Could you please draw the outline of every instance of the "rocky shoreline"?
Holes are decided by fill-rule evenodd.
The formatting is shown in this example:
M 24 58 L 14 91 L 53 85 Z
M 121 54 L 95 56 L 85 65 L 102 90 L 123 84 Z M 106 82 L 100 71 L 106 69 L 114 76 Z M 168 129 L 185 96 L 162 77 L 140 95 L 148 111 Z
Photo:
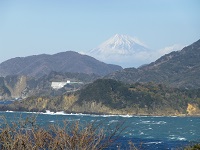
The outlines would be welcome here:
M 106 112 L 107 111 L 103 112 L 80 111 L 76 111 L 58 110 L 60 111 L 52 110 L 42 110 L 34 109 L 30 110 L 22 107 L 16 108 L 11 107 L 7 105 L 0 105 L 0 110 L 6 112 L 18 112 L 35 113 L 51 114 L 64 115 L 92 115 L 109 116 L 118 116 L 131 117 L 136 116 L 155 117 L 200 117 L 200 113 L 187 114 L 179 113 L 180 114 L 174 113 L 175 114 L 171 113 L 172 114 L 166 113 L 151 113 L 153 114 L 147 113 L 127 113 L 127 111 L 123 110 L 118 110 Z

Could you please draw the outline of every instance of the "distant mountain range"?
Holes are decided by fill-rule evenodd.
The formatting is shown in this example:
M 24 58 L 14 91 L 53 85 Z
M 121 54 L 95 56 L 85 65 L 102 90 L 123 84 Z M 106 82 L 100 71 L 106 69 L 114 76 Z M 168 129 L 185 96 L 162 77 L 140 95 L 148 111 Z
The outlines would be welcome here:
M 63 72 L 85 73 L 90 74 L 105 75 L 115 71 L 123 69 L 122 68 L 122 67 L 115 65 L 107 64 L 97 60 L 89 56 L 80 54 L 76 52 L 70 51 L 65 51 L 67 52 L 63 52 L 52 55 L 43 54 L 25 57 L 21 57 L 13 58 L 1 63 L 0 66 L 0 76 L 15 75 L 25 75 L 35 77 L 40 77 L 44 75 L 48 74 L 52 71 Z
M 113 65 L 108 65 L 93 58 L 85 55 L 81 55 L 75 52 L 65 52 L 52 55 L 44 55 L 32 56 L 21 58 L 15 58 L 0 64 L 0 69 L 5 69 L 0 71 L 2 73 L 19 74 L 15 76 L 0 77 L 0 99 L 19 98 L 24 98 L 20 101 L 16 101 L 10 105 L 0 105 L 0 110 L 38 111 L 43 111 L 47 110 L 56 111 L 60 111 L 64 110 L 65 112 L 111 114 L 151 115 L 200 115 L 200 39 L 198 41 L 184 48 L 180 51 L 172 52 L 163 56 L 156 61 L 138 68 L 131 68 L 121 69 L 121 67 Z M 62 88 L 57 90 L 51 87 L 52 82 L 68 81 L 66 80 L 83 82 L 79 85 L 66 85 Z M 39 78 L 25 77 L 20 75 L 27 73 L 36 77 L 41 76 L 41 72 L 45 75 Z M 112 73 L 103 77 L 90 73 L 97 73 L 101 75 L 109 73 Z M 64 73 L 62 72 L 85 72 L 89 74 L 77 73 Z M 10 67 L 10 72 L 6 71 L 6 67 Z M 55 71 L 48 74 L 51 69 Z
M 168 54 L 163 56 L 154 62 L 136 69 L 137 68 L 129 68 L 113 73 L 106 77 L 106 78 L 110 78 L 118 80 L 129 83 L 140 82 L 152 82 L 163 83 L 174 87 L 195 88 L 199 88 L 200 86 L 200 40 L 198 40 L 198 41 L 184 48 L 180 51 L 172 52 Z

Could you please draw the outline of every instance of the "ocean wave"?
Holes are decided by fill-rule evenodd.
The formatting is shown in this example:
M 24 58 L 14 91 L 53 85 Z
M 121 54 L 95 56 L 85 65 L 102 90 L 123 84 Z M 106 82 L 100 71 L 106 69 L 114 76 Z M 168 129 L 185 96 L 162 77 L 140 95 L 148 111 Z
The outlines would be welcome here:
M 46 110 L 46 112 L 45 113 L 41 113 L 41 114 L 54 115 L 67 115 L 63 112 L 65 111 L 52 112 L 50 110 Z
M 168 122 L 162 121 L 142 121 L 139 123 L 144 124 L 166 124 Z
M 140 131 L 139 135 L 145 135 L 143 134 L 145 133 Z
M 135 117 L 145 118 L 148 117 L 159 118 L 166 117 L 164 116 L 158 116 L 146 115 L 135 115 Z
M 15 111 L 11 111 L 7 110 L 6 112 L 13 112 Z
M 118 120 L 112 120 L 108 122 L 110 123 L 108 124 L 119 122 Z
M 63 115 L 78 116 L 83 116 L 98 117 L 123 117 L 128 118 L 133 117 L 135 116 L 127 115 L 109 115 L 105 114 L 107 115 L 97 114 L 92 114 L 76 113 L 66 113 L 63 111 L 53 112 L 49 110 L 46 110 L 46 112 L 30 112 L 22 111 L 24 112 L 15 111 L 11 111 L 7 110 L 6 112 L 17 113 L 27 113 L 31 114 L 29 113 L 37 114 L 52 115 Z M 2 112 L 4 112 L 3 110 Z
M 187 139 L 183 137 L 178 137 L 177 140 L 184 141 L 188 140 Z
M 129 118 L 134 116 L 128 115 L 107 115 L 95 114 L 91 114 L 77 113 L 66 113 L 63 111 L 56 112 L 52 112 L 48 110 L 47 109 L 45 113 L 41 113 L 41 114 L 56 115 L 70 115 L 75 116 L 75 115 L 79 116 L 83 116 L 98 117 L 122 117 Z
M 143 143 L 148 145 L 153 144 L 161 144 L 163 142 L 159 141 L 155 141 L 157 142 L 151 142 Z
M 173 140 L 184 141 L 188 140 L 186 138 L 174 135 L 169 135 L 168 139 Z

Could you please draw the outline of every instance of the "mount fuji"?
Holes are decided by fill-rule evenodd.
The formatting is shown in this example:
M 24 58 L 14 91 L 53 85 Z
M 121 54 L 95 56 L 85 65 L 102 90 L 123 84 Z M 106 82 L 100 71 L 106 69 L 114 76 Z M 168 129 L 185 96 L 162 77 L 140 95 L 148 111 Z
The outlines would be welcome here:
M 123 35 L 117 34 L 112 37 L 98 46 L 98 47 L 93 49 L 88 52 L 88 55 L 90 55 L 95 58 L 104 62 L 113 64 L 117 64 L 123 67 L 137 67 L 144 64 L 150 63 L 151 54 L 151 50 L 145 46 L 145 44 L 136 38 L 127 35 Z
M 117 34 L 115 35 L 106 41 L 104 42 L 96 48 L 92 49 L 90 52 L 92 54 L 96 54 L 100 55 L 102 54 L 106 56 L 113 55 L 130 55 L 140 52 L 145 51 L 149 51 L 147 47 L 146 49 L 146 46 L 136 38 L 131 37 L 127 35 L 121 35 Z

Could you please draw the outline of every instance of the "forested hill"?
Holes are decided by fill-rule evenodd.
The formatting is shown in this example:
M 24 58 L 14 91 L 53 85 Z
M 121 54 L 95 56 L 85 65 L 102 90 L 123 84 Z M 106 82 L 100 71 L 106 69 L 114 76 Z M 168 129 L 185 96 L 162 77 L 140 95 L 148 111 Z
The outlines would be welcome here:
M 137 69 L 133 68 L 129 68 L 119 71 L 118 71 L 107 76 L 104 78 L 109 78 L 119 80 L 127 83 L 142 82 L 153 82 L 160 83 L 172 86 L 172 87 L 191 88 L 199 88 L 200 86 L 200 40 L 198 40 L 198 41 L 184 48 L 180 51 L 172 52 L 168 54 L 161 57 L 161 58 L 150 64 L 139 68 Z
M 101 75 L 105 75 L 115 71 L 123 69 L 122 68 L 122 67 L 115 65 L 107 64 L 97 60 L 95 58 L 85 55 L 80 54 L 76 52 L 70 51 L 65 51 L 67 52 L 63 52 L 51 55 L 43 54 L 24 57 L 18 57 L 10 59 L 1 63 L 0 66 L 0 76 L 15 75 L 22 75 L 34 77 L 40 77 L 44 75 L 48 75 L 48 74 L 53 71 L 60 72 L 66 73 L 64 72 L 79 73 L 94 74 Z
M 84 88 L 77 92 L 66 95 L 51 97 L 46 96 L 44 97 L 30 97 L 20 102 L 17 102 L 4 109 L 16 110 L 39 111 L 43 111 L 47 110 L 72 112 L 85 113 L 114 114 L 146 115 L 200 115 L 200 89 L 190 90 L 182 90 L 174 88 L 170 88 L 164 85 L 160 84 L 151 83 L 146 83 L 124 84 L 124 83 L 109 79 L 99 79 L 94 82 L 88 85 Z
M 183 112 L 187 109 L 188 103 L 196 103 L 200 108 L 200 88 L 195 90 L 182 90 L 175 88 L 170 88 L 164 85 L 160 84 L 156 84 L 151 82 L 147 83 L 124 84 L 124 83 L 113 80 L 107 79 L 109 80 L 103 80 L 99 79 L 92 84 L 88 85 L 89 86 L 82 90 L 80 92 L 78 103 L 82 104 L 87 101 L 101 103 L 107 106 L 112 108 L 123 109 L 129 108 L 136 109 L 136 108 L 140 109 L 144 109 L 151 114 L 158 110 L 162 112 L 168 113 L 172 110 L 177 110 L 177 112 Z

